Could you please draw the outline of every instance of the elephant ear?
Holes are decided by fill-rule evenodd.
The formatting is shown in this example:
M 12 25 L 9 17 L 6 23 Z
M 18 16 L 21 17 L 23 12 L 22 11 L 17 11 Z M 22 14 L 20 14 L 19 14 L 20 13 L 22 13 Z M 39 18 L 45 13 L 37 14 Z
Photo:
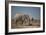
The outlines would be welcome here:
M 33 22 L 34 18 L 32 18 L 32 20 Z

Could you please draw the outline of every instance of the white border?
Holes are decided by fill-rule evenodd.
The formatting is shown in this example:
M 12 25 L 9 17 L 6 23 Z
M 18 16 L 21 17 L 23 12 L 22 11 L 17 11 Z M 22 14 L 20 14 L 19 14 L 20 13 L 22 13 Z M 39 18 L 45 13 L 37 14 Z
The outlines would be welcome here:
M 29 31 L 38 31 L 43 30 L 43 5 L 38 5 L 30 4 L 32 5 L 28 4 L 20 4 L 16 3 L 16 4 L 11 3 L 13 4 L 9 3 L 9 30 L 8 28 L 9 31 L 7 32 L 18 32 Z M 40 10 L 41 15 L 39 16 L 41 16 L 40 27 L 41 28 L 30 28 L 18 29 L 11 29 L 11 6 L 19 6 L 30 7 L 40 7 L 41 11 Z

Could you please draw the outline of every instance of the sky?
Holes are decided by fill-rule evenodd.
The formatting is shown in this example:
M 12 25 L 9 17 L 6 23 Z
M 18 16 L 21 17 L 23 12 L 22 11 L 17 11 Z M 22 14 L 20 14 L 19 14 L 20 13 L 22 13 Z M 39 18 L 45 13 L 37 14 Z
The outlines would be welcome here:
M 35 19 L 40 19 L 40 7 L 29 7 L 17 6 L 11 6 L 11 17 L 13 17 L 17 14 L 15 13 L 21 13 L 30 15 Z

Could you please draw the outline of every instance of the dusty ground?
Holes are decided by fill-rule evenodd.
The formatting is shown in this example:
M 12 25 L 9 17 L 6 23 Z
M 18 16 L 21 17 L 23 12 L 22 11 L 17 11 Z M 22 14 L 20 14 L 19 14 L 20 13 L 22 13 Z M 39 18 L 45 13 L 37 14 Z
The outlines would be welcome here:
M 13 22 L 15 21 L 12 21 L 11 26 L 13 28 L 36 28 L 40 27 L 40 22 L 38 21 L 34 22 L 36 21 L 31 22 L 29 25 L 25 25 L 21 24 L 15 25 L 17 24 Z

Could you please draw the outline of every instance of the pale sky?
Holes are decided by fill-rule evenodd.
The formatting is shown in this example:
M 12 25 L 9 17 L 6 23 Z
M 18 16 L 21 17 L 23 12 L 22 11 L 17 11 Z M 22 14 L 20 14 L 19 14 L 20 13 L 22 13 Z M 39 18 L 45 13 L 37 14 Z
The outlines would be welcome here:
M 27 14 L 31 15 L 34 19 L 40 19 L 40 7 L 28 7 L 16 6 L 12 6 L 11 9 L 11 16 L 14 17 L 16 13 L 20 13 Z

